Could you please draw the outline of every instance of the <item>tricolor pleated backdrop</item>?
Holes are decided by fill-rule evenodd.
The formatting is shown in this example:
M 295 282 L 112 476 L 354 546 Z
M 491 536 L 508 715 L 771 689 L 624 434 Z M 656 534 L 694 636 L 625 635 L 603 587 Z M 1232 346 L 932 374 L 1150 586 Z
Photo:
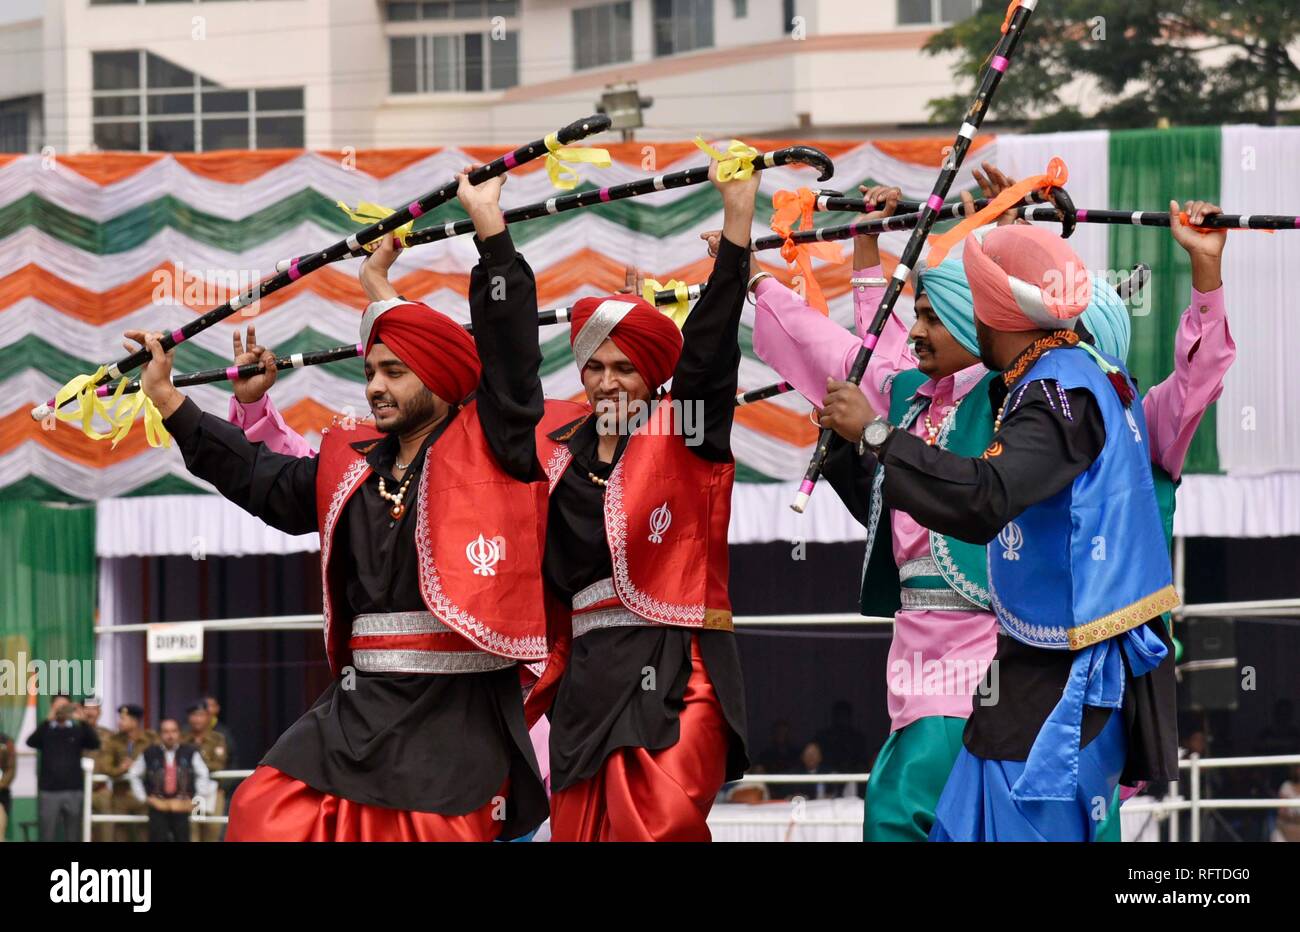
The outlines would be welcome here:
M 356 153 L 276 151 L 167 155 L 102 154 L 48 159 L 38 156 L 0 157 L 0 363 L 0 498 L 96 500 L 115 514 L 115 543 L 99 553 L 189 552 L 189 533 L 169 544 L 155 537 L 173 495 L 204 495 L 192 507 L 216 508 L 208 487 L 187 475 L 177 450 L 150 449 L 137 428 L 116 449 L 87 439 L 69 424 L 46 431 L 27 412 L 72 377 L 121 355 L 121 332 L 130 328 L 172 329 L 274 270 L 277 260 L 311 251 L 357 228 L 335 203 L 406 204 L 469 162 L 494 158 L 503 148 L 379 150 Z M 1181 531 L 1246 536 L 1300 531 L 1300 429 L 1300 377 L 1300 322 L 1288 282 L 1300 264 L 1300 234 L 1231 233 L 1225 275 L 1239 357 L 1223 398 L 1195 441 L 1180 499 Z M 1229 127 L 1145 132 L 983 137 L 957 183 L 970 187 L 970 168 L 991 159 L 1017 177 L 1039 172 L 1058 154 L 1070 165 L 1069 191 L 1080 208 L 1162 209 L 1171 197 L 1214 199 L 1233 212 L 1300 213 L 1285 174 L 1300 161 L 1300 130 Z M 708 186 L 697 186 L 519 224 L 512 234 L 537 274 L 542 308 L 622 286 L 625 265 L 636 264 L 657 280 L 703 281 L 709 267 L 698 233 L 721 225 L 720 200 Z M 810 514 L 798 519 L 784 507 L 816 436 L 805 402 L 790 395 L 739 410 L 733 442 L 739 469 L 732 540 L 845 540 L 862 535 L 833 495 L 816 496 Z M 320 271 L 262 303 L 255 317 L 237 315 L 178 348 L 178 372 L 229 364 L 232 328 L 255 321 L 260 341 L 283 354 L 353 342 L 364 303 L 353 260 Z M 1121 269 L 1143 260 L 1155 270 L 1148 315 L 1136 318 L 1132 366 L 1143 384 L 1151 385 L 1172 370 L 1173 332 L 1189 294 L 1188 266 L 1166 230 L 1081 225 L 1073 243 L 1090 266 Z M 910 198 L 928 194 L 946 141 L 938 139 L 813 142 L 834 158 L 838 173 L 826 186 L 851 191 L 860 183 L 898 184 Z M 339 414 L 365 414 L 362 365 L 353 361 L 283 373 L 272 393 L 291 426 L 312 436 Z M 467 321 L 465 290 L 476 252 L 465 238 L 406 250 L 392 275 L 399 291 Z M 693 143 L 611 144 L 612 168 L 580 167 L 584 186 L 603 186 L 699 164 L 705 159 Z M 545 394 L 571 398 L 581 391 L 563 325 L 543 328 Z M 817 267 L 834 319 L 851 326 L 850 264 Z M 274 542 L 236 520 L 225 542 L 208 540 L 209 552 L 262 552 L 315 546 Z M 503 199 L 507 208 L 553 195 L 545 172 L 531 165 L 512 174 Z M 791 167 L 764 172 L 758 222 L 766 223 L 775 190 L 817 185 L 812 172 Z M 759 387 L 777 379 L 752 353 L 752 309 L 747 308 L 742 330 L 741 388 Z M 225 417 L 231 386 L 221 383 L 187 390 L 204 409 Z M 419 220 L 417 228 L 464 216 L 455 203 Z M 907 233 L 882 237 L 887 274 Z M 746 140 L 762 150 L 792 144 L 787 140 Z M 785 275 L 779 255 L 764 253 L 764 265 Z M 844 223 L 844 214 L 820 214 L 819 224 Z M 137 514 L 138 535 L 118 522 Z

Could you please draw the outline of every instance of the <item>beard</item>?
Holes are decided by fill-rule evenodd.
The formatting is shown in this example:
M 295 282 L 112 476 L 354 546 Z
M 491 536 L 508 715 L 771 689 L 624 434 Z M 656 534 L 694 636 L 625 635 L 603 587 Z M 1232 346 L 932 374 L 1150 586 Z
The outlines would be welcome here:
M 1000 371 L 1001 367 L 996 362 L 994 357 L 993 336 L 994 331 L 977 318 L 975 322 L 976 335 L 980 353 L 980 362 L 991 371 Z
M 414 396 L 403 403 L 391 398 L 378 399 L 396 404 L 396 410 L 386 413 L 387 420 L 381 424 L 377 414 L 375 425 L 377 430 L 384 433 L 403 434 L 422 426 L 437 418 L 437 409 L 436 396 L 427 388 L 422 386 Z M 374 413 L 374 405 L 378 402 L 372 402 L 372 413 Z

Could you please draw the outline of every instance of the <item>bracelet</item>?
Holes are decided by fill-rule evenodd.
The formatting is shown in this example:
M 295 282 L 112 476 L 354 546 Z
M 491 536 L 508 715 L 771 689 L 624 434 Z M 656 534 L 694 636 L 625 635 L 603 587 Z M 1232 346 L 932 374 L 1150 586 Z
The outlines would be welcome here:
M 759 282 L 765 278 L 773 278 L 771 274 L 765 271 L 760 271 L 751 277 L 746 287 L 746 299 L 749 303 L 754 304 L 754 289 Z
M 858 287 L 887 287 L 888 283 L 888 279 L 881 277 L 859 277 L 855 276 L 850 279 L 851 286 Z

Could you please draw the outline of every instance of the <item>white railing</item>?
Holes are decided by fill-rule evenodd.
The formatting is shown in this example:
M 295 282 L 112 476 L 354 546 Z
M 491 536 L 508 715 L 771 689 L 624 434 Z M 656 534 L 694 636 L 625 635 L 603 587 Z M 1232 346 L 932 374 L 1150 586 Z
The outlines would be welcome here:
M 1300 754 L 1206 759 L 1194 754 L 1179 762 L 1180 770 L 1189 771 L 1191 796 L 1184 799 L 1180 794 L 1180 782 L 1173 782 L 1169 796 L 1162 800 L 1129 800 L 1123 804 L 1122 811 L 1132 814 L 1148 813 L 1160 820 L 1170 819 L 1170 841 L 1179 842 L 1179 819 L 1170 817 L 1185 811 L 1191 813 L 1191 842 L 1200 842 L 1200 819 L 1204 811 L 1240 809 L 1300 809 L 1300 799 L 1206 799 L 1201 792 L 1201 778 L 1206 770 L 1233 768 L 1290 766 L 1300 764 Z M 111 782 L 109 777 L 86 769 L 83 782 L 83 841 L 91 841 L 93 824 L 147 824 L 148 816 L 92 813 L 93 784 Z M 732 783 L 736 785 L 749 783 L 770 784 L 869 784 L 870 772 L 844 774 L 748 774 Z M 722 825 L 784 825 L 793 821 L 802 824 L 840 827 L 861 825 L 861 820 L 800 818 L 784 814 L 756 812 L 752 815 L 710 817 L 711 823 Z M 252 770 L 225 770 L 212 773 L 211 778 L 221 781 L 238 780 L 251 776 Z M 228 816 L 191 815 L 191 822 L 226 824 Z
M 94 813 L 91 808 L 95 784 L 112 784 L 112 779 L 106 775 L 93 773 L 93 759 L 82 758 L 83 782 L 82 841 L 87 842 L 92 840 L 92 824 L 144 824 L 148 822 L 148 815 L 108 814 Z M 212 780 L 223 781 L 244 779 L 252 774 L 253 770 L 223 770 L 210 773 Z M 229 818 L 224 815 L 198 815 L 191 813 L 189 818 L 192 823 L 203 824 L 207 823 L 226 824 Z

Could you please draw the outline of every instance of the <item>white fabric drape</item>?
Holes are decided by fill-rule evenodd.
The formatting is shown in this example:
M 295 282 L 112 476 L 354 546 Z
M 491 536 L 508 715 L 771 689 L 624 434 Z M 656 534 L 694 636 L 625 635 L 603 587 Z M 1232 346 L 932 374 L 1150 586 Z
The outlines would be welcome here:
M 97 553 L 110 570 L 123 561 L 111 558 L 175 555 L 237 556 L 318 551 L 318 534 L 289 536 L 273 529 L 216 495 L 176 495 L 102 499 L 97 506 Z M 1174 532 L 1185 537 L 1255 537 L 1300 536 L 1300 471 L 1256 477 L 1186 475 L 1179 490 Z M 733 492 L 729 537 L 731 544 L 787 542 L 793 547 L 802 543 L 863 542 L 866 532 L 824 482 L 818 489 L 802 517 L 788 507 L 798 487 L 798 481 L 770 483 L 737 483 Z M 101 604 L 105 597 L 105 582 L 101 573 Z
M 97 505 L 96 555 L 105 558 L 176 555 L 239 556 L 258 554 L 282 554 L 319 551 L 318 534 L 291 536 L 277 531 L 216 495 L 173 495 L 102 499 Z M 740 544 L 776 541 L 827 543 L 865 539 L 865 532 L 842 505 L 833 491 L 825 485 L 815 494 L 806 513 L 799 517 L 788 506 L 798 489 L 798 482 L 740 483 L 734 489 L 730 530 L 730 542 Z
M 116 709 L 123 703 L 140 703 L 143 696 L 144 659 L 141 634 L 126 634 L 99 634 L 96 639 L 96 656 L 103 664 L 103 682 L 101 686 L 102 711 L 100 725 L 116 731 Z M 99 559 L 97 625 L 107 627 L 119 624 L 138 624 L 142 619 L 141 560 L 133 558 Z
M 1239 356 L 1225 379 L 1225 388 L 1217 406 L 1217 434 L 1220 464 L 1232 477 L 1300 470 L 1300 333 L 1300 303 L 1293 278 L 1300 267 L 1300 232 L 1260 233 L 1230 232 L 1224 254 L 1224 274 L 1230 323 Z M 1233 213 L 1300 214 L 1300 191 L 1295 182 L 1295 172 L 1300 163 L 1300 127 L 1227 126 L 1222 129 L 1221 201 L 1224 209 Z M 1295 515 L 1296 498 L 1289 501 Z
M 320 550 L 317 533 L 291 536 L 274 529 L 219 496 L 168 495 L 99 500 L 96 513 L 96 552 L 101 557 L 188 555 L 197 560 L 207 556 L 241 556 L 257 554 L 285 554 Z
M 1181 536 L 1234 538 L 1300 536 L 1300 472 L 1280 472 L 1261 476 L 1186 475 L 1178 490 L 1174 532 Z

